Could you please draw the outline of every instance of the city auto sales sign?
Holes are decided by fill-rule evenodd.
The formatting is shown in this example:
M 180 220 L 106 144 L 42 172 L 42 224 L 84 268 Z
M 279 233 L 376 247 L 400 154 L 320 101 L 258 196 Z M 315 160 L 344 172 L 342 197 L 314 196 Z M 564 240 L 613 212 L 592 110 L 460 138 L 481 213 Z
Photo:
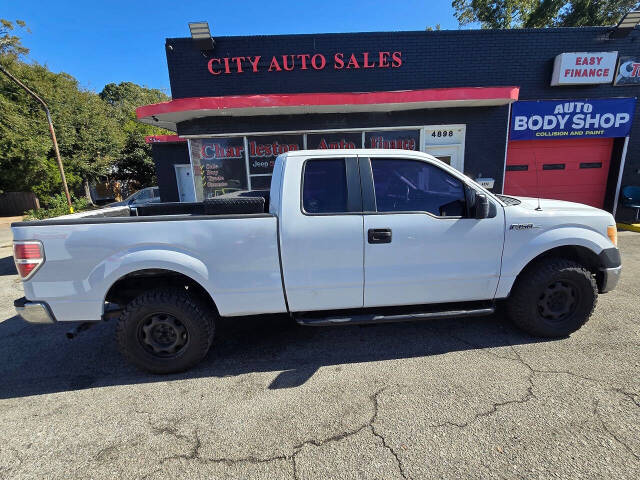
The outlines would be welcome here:
M 276 72 L 300 70 L 323 70 L 328 67 L 336 70 L 398 68 L 402 66 L 402 52 L 396 51 L 379 51 L 377 52 L 348 53 L 338 52 L 329 57 L 319 53 L 314 54 L 308 53 L 300 54 L 275 55 L 270 58 L 264 58 L 260 55 L 252 56 L 216 57 L 209 59 L 207 63 L 208 72 L 216 76 L 220 75 L 265 72 Z
M 512 106 L 510 129 L 510 140 L 557 139 L 595 137 L 626 137 L 629 133 L 632 124 L 636 98 L 609 98 L 607 99 L 568 100 L 534 101 L 516 101 Z

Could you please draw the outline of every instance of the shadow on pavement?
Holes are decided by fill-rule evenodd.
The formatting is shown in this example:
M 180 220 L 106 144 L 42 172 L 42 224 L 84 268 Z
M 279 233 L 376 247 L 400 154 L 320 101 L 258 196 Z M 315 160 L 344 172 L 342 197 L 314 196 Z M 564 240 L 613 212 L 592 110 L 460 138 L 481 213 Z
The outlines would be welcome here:
M 17 272 L 14 261 L 13 256 L 8 256 L 0 259 L 0 276 L 13 275 L 17 275 Z
M 497 313 L 488 317 L 363 326 L 299 327 L 287 317 L 267 316 L 238 320 L 226 319 L 219 322 L 217 337 L 209 354 L 199 366 L 185 373 L 165 376 L 147 374 L 124 362 L 115 346 L 113 321 L 98 324 L 74 340 L 66 340 L 65 334 L 73 325 L 28 325 L 15 316 L 0 324 L 0 398 L 11 398 L 104 386 L 135 384 L 193 378 L 234 376 L 254 372 L 280 372 L 268 387 L 272 389 L 293 388 L 304 384 L 320 367 L 356 363 L 440 355 L 449 352 L 529 343 L 542 341 L 520 333 Z

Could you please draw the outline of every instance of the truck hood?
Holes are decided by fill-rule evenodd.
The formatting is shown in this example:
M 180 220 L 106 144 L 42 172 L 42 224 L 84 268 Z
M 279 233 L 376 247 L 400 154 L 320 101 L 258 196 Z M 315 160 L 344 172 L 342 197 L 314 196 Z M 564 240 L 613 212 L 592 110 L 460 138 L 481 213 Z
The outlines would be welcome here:
M 607 214 L 609 213 L 600 209 L 584 204 L 560 200 L 526 197 L 510 196 L 521 201 L 520 207 L 533 210 L 537 209 L 539 204 L 542 211 L 559 212 L 568 212 L 592 214 L 600 213 L 601 214 Z
M 607 232 L 608 226 L 615 225 L 615 220 L 609 212 L 583 204 L 559 200 L 511 196 L 521 201 L 518 205 L 509 206 L 505 207 L 505 218 L 508 230 L 512 225 L 531 225 L 538 233 L 563 227 L 572 227 L 585 228 L 596 232 L 608 239 Z M 539 202 L 541 210 L 536 210 Z

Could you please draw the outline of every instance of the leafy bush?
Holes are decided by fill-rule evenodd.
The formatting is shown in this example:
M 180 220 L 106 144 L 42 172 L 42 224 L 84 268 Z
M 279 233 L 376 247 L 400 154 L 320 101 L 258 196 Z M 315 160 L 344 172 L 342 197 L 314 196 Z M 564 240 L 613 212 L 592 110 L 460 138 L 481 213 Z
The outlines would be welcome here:
M 68 214 L 70 213 L 68 207 L 66 196 L 62 193 L 55 195 L 47 198 L 43 203 L 44 207 L 37 210 L 30 210 L 25 213 L 25 220 L 37 220 L 55 217 Z M 89 209 L 91 206 L 87 199 L 83 197 L 75 198 L 72 194 L 72 203 L 74 212 L 77 212 Z

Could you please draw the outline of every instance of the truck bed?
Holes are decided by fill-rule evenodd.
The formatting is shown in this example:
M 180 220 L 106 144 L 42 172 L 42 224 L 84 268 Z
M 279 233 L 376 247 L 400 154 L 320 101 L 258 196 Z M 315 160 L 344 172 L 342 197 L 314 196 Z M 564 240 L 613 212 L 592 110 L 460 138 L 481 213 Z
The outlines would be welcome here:
M 142 206 L 136 208 L 138 216 L 167 215 L 222 215 L 255 214 L 268 212 L 269 207 L 268 203 L 269 195 L 269 191 L 248 191 L 246 192 L 238 192 L 205 200 L 204 202 L 173 202 L 153 203 Z
M 140 221 L 154 221 L 163 220 L 154 217 L 170 216 L 174 219 L 178 216 L 186 217 L 201 216 L 237 216 L 266 214 L 269 210 L 269 191 L 246 191 L 208 199 L 203 202 L 170 202 L 152 203 L 135 207 L 126 206 L 105 208 L 56 217 L 51 219 L 21 222 L 16 222 L 11 226 L 31 226 L 106 223 L 122 223 Z M 153 217 L 144 220 L 139 217 Z
M 178 205 L 156 204 L 141 215 L 132 211 L 127 216 L 59 217 L 54 219 L 13 223 L 12 228 L 15 241 L 36 240 L 43 244 L 45 261 L 34 277 L 24 282 L 26 299 L 37 299 L 48 304 L 55 318 L 61 321 L 95 321 L 101 318 L 109 289 L 121 278 L 150 269 L 176 272 L 191 278 L 214 297 L 220 314 L 226 316 L 284 312 L 286 308 L 281 277 L 276 216 L 264 212 L 265 198 L 249 198 L 241 201 Z M 244 213 L 256 208 L 260 204 L 261 213 Z M 130 207 L 117 207 L 126 211 Z

